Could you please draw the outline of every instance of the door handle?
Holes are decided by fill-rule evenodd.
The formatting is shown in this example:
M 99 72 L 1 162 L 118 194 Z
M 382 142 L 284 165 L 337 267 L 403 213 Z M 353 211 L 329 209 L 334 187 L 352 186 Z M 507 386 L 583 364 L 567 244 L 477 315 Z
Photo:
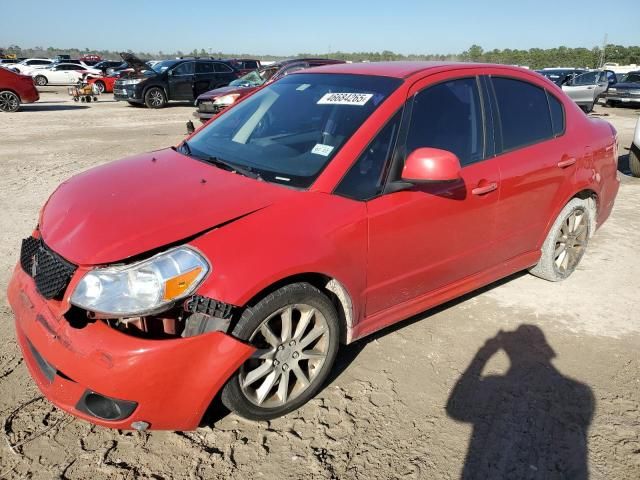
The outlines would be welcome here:
M 596 88 L 593 86 L 588 86 L 587 89 L 590 90 Z
M 565 168 L 570 166 L 576 163 L 577 159 L 573 157 L 563 160 L 559 161 L 557 165 L 557 166 L 561 168 Z
M 482 186 L 477 187 L 473 189 L 472 190 L 472 194 L 477 195 L 483 195 L 488 193 L 497 189 L 498 185 L 497 182 L 493 182 Z

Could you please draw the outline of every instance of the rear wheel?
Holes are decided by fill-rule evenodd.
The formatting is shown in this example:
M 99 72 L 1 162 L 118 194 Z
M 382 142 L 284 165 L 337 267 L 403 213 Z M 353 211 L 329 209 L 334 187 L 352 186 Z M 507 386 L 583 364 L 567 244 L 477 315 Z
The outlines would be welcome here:
M 632 147 L 629 153 L 629 165 L 631 172 L 634 177 L 640 177 L 640 158 L 637 151 Z
M 331 301 L 319 290 L 307 283 L 296 283 L 282 288 L 269 295 L 252 307 L 246 309 L 233 331 L 233 335 L 252 344 L 257 350 L 240 368 L 223 388 L 221 399 L 225 406 L 243 417 L 254 420 L 269 420 L 283 415 L 301 406 L 316 394 L 328 376 L 336 356 L 339 339 L 339 326 L 337 313 Z
M 149 108 L 162 108 L 167 105 L 167 100 L 163 90 L 158 87 L 151 87 L 145 94 L 145 105 Z
M 13 112 L 17 111 L 20 107 L 20 98 L 14 93 L 10 91 L 0 91 L 0 111 L 7 112 Z
M 549 232 L 541 250 L 541 257 L 537 265 L 530 269 L 531 274 L 550 281 L 560 281 L 570 276 L 576 268 L 585 253 L 592 230 L 595 225 L 595 214 L 594 201 L 590 199 L 584 200 L 575 197 L 563 208 Z
M 47 85 L 48 81 L 46 77 L 42 75 L 38 75 L 35 77 L 35 81 L 36 85 L 40 86 L 44 86 Z

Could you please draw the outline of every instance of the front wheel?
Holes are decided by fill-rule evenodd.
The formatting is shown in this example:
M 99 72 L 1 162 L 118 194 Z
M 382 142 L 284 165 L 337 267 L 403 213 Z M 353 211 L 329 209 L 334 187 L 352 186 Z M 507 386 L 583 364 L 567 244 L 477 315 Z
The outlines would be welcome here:
M 37 75 L 35 78 L 35 81 L 36 85 L 41 86 L 46 86 L 48 82 L 47 78 L 45 76 L 41 75 Z
M 296 283 L 280 288 L 253 306 L 246 309 L 233 331 L 235 337 L 248 342 L 256 348 L 255 352 L 240 368 L 223 388 L 221 398 L 224 405 L 235 413 L 252 420 L 269 420 L 281 416 L 298 408 L 314 396 L 326 380 L 336 356 L 339 340 L 339 322 L 335 306 L 321 291 L 307 283 Z
M 106 88 L 104 82 L 100 81 L 96 81 L 95 83 L 96 87 L 101 94 L 105 92 Z
M 20 107 L 20 98 L 14 93 L 10 91 L 0 91 L 0 111 L 7 112 L 13 112 L 17 111 Z
M 595 213 L 594 202 L 591 198 L 586 200 L 574 198 L 563 208 L 550 230 L 543 244 L 541 251 L 541 257 L 538 263 L 529 270 L 531 274 L 550 281 L 561 281 L 570 276 L 576 268 L 585 253 L 592 230 L 595 225 Z
M 144 98 L 145 104 L 148 108 L 152 108 L 156 109 L 158 108 L 162 108 L 167 105 L 167 100 L 163 90 L 158 87 L 153 87 L 146 91 Z
M 629 165 L 631 172 L 634 177 L 640 177 L 640 158 L 637 152 L 632 148 L 629 153 Z

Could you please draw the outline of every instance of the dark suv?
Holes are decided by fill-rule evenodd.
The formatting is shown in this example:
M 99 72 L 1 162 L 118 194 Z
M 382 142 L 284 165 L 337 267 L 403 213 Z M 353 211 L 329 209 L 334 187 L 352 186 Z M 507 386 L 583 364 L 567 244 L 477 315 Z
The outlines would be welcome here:
M 169 100 L 192 101 L 204 92 L 227 85 L 239 76 L 239 72 L 228 61 L 200 58 L 185 58 L 161 61 L 150 67 L 133 55 L 121 54 L 125 60 L 134 71 L 128 75 L 122 77 L 116 81 L 113 90 L 115 99 L 126 101 L 133 105 L 138 104 L 143 104 L 150 108 L 163 108 Z

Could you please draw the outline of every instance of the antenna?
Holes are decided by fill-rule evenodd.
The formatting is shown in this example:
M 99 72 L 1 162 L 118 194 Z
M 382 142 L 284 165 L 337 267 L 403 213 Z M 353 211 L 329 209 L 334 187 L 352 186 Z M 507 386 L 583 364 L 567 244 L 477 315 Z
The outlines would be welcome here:
M 599 68 L 601 69 L 604 65 L 605 61 L 605 55 L 606 47 L 608 39 L 608 35 L 609 34 L 605 33 L 601 50 L 600 55 L 600 57 L 598 67 Z

